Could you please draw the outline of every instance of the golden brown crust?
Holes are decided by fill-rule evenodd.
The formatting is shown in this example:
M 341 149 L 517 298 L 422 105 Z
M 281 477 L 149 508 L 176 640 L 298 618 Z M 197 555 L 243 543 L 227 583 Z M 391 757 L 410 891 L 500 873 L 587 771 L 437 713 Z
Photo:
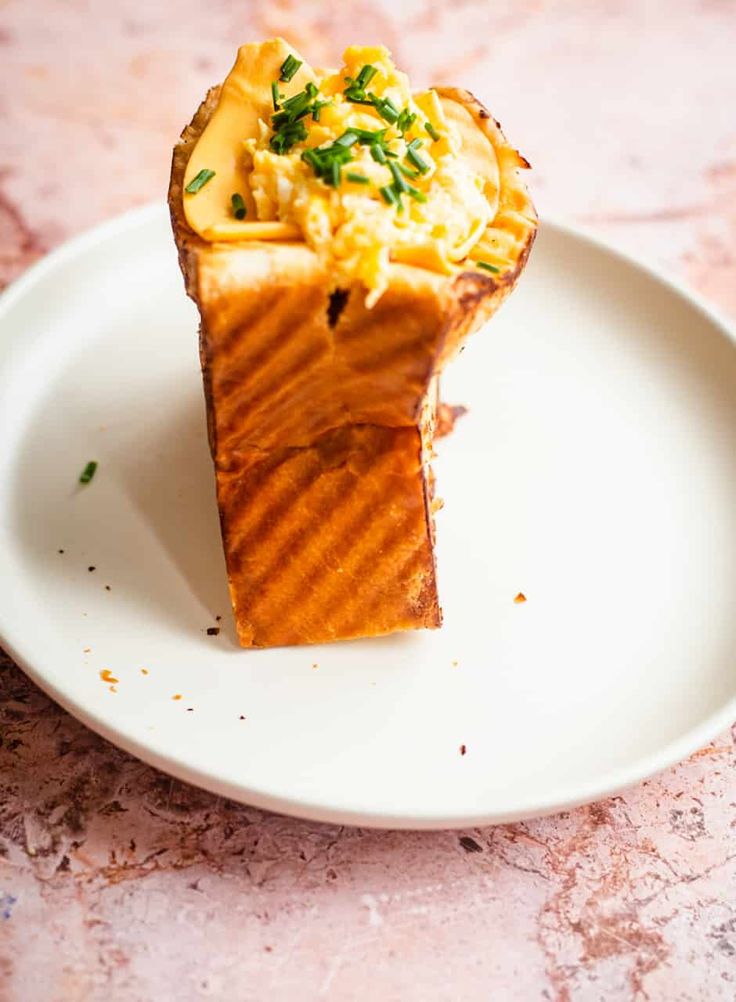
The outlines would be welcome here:
M 217 102 L 219 88 L 212 88 L 174 149 L 169 196 L 171 219 L 187 290 L 201 312 L 200 350 L 226 560 L 236 622 L 241 643 L 246 647 L 319 642 L 441 625 L 434 561 L 433 484 L 429 466 L 434 429 L 437 375 L 468 334 L 486 321 L 513 288 L 533 242 L 536 216 L 517 172 L 523 160 L 507 145 L 497 124 L 469 92 L 440 88 L 440 96 L 464 105 L 497 151 L 501 181 L 500 211 L 504 250 L 513 266 L 497 276 L 471 269 L 449 277 L 404 264 L 392 264 L 389 287 L 371 311 L 365 308 L 363 288 L 349 289 L 336 306 L 331 282 L 314 253 L 303 244 L 207 244 L 186 223 L 182 203 L 183 176 L 192 151 Z

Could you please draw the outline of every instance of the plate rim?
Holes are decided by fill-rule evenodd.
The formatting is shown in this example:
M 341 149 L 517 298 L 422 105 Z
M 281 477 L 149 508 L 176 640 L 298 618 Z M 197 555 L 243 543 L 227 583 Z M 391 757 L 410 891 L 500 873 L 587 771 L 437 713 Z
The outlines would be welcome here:
M 103 716 L 60 690 L 26 655 L 0 605 L 0 644 L 21 669 L 42 691 L 88 728 L 124 751 L 182 781 L 251 806 L 307 820 L 384 829 L 425 830 L 459 829 L 514 822 L 558 813 L 614 795 L 678 763 L 714 739 L 736 719 L 736 694 L 701 722 L 656 751 L 637 759 L 632 765 L 615 768 L 583 784 L 560 788 L 546 801 L 521 802 L 501 811 L 432 813 L 394 814 L 327 806 L 318 801 L 278 795 L 261 788 L 231 782 L 206 769 L 187 764 L 157 748 L 154 739 L 146 744 L 120 730 Z M 9 310 L 55 269 L 118 234 L 150 223 L 169 213 L 164 202 L 153 202 L 124 212 L 74 236 L 30 266 L 0 293 L 0 345 L 3 341 L 2 323 Z M 608 242 L 579 223 L 545 213 L 539 226 L 588 245 L 639 271 L 702 314 L 736 349 L 736 322 L 681 280 L 675 281 L 662 267 L 642 260 Z

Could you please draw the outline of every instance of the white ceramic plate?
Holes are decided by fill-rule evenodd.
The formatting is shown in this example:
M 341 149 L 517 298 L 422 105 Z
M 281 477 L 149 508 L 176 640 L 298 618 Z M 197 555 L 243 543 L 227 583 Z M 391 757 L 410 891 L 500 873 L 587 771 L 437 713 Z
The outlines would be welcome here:
M 569 229 L 545 225 L 519 288 L 488 329 L 474 336 L 443 382 L 445 399 L 471 408 L 449 439 L 440 443 L 436 471 L 445 506 L 438 519 L 438 557 L 445 624 L 442 630 L 320 647 L 245 652 L 235 646 L 218 531 L 197 354 L 195 309 L 185 297 L 164 207 L 130 213 L 72 242 L 35 267 L 4 295 L 0 309 L 0 630 L 4 643 L 34 680 L 79 718 L 117 744 L 183 779 L 257 805 L 313 818 L 382 826 L 431 827 L 487 823 L 540 814 L 602 796 L 669 764 L 703 744 L 736 715 L 736 350 L 728 331 L 708 310 L 651 273 Z M 88 459 L 99 460 L 98 474 L 87 488 L 76 481 Z M 99 675 L 105 668 L 119 680 L 113 692 Z M 220 636 L 206 635 L 220 615 Z

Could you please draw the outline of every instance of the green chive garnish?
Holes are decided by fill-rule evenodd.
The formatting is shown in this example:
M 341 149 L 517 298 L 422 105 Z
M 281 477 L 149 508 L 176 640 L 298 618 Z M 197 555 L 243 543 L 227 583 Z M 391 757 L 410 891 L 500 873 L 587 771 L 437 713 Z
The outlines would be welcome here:
M 395 124 L 399 118 L 400 112 L 393 103 L 390 98 L 379 98 L 374 95 L 370 95 L 371 102 L 380 116 L 391 124 Z
M 272 116 L 271 123 L 274 133 L 270 141 L 270 146 L 273 151 L 279 154 L 288 153 L 294 144 L 307 138 L 307 130 L 302 120 L 311 113 L 315 121 L 319 119 L 319 110 L 329 102 L 324 101 L 320 102 L 315 100 L 319 92 L 317 87 L 312 82 L 308 82 L 304 90 L 285 100 L 282 95 L 278 95 L 280 110 Z M 272 87 L 272 94 L 275 93 L 275 83 Z
M 200 191 L 215 175 L 215 171 L 208 169 L 202 169 L 199 172 L 186 187 L 185 190 L 187 193 L 194 194 Z
M 377 69 L 368 63 L 361 69 L 355 82 L 362 91 L 364 89 L 377 73 Z
M 340 173 L 342 165 L 348 163 L 353 159 L 350 147 L 344 143 L 346 139 L 357 142 L 357 137 L 349 137 L 347 132 L 340 138 L 343 142 L 336 140 L 327 147 L 313 148 L 305 150 L 301 155 L 302 159 L 309 164 L 317 177 L 323 180 L 325 184 L 336 187 L 340 184 Z
M 79 477 L 79 484 L 86 484 L 90 483 L 94 476 L 98 465 L 97 461 L 89 461 L 86 465 Z
M 387 163 L 385 152 L 382 146 L 377 143 L 373 143 L 370 147 L 370 152 L 373 159 L 380 164 L 385 164 Z
M 419 172 L 411 169 L 407 167 L 403 164 L 397 164 L 398 168 L 404 176 L 414 180 L 421 176 Z
M 280 80 L 283 82 L 289 82 L 294 76 L 301 66 L 302 62 L 296 59 L 293 55 L 289 54 L 280 69 Z
M 377 73 L 377 69 L 371 65 L 365 65 L 360 71 L 356 78 L 346 77 L 345 82 L 349 85 L 345 88 L 344 95 L 349 101 L 364 104 L 372 104 L 374 95 L 366 95 L 365 88 Z
M 364 175 L 360 174 L 356 172 L 346 172 L 346 177 L 348 181 L 359 184 L 369 184 L 370 182 L 369 178 Z
M 429 170 L 429 166 L 417 151 L 417 148 L 411 143 L 407 148 L 406 157 L 414 167 L 418 170 L 420 174 L 426 174 Z
M 423 203 L 427 201 L 427 196 L 421 191 L 413 186 L 407 186 L 408 190 L 408 194 L 416 201 Z
M 488 271 L 494 273 L 499 273 L 501 269 L 493 265 L 488 262 L 479 260 L 475 262 L 477 267 Z
M 441 137 L 433 125 L 430 121 L 426 121 L 424 124 L 425 129 L 432 139 L 434 141 L 438 141 Z
M 375 143 L 383 145 L 387 129 L 371 130 L 366 130 L 353 126 L 349 130 L 356 134 L 361 145 L 371 145 Z
M 393 206 L 397 206 L 399 203 L 399 198 L 394 189 L 393 186 L 386 186 L 379 188 L 379 192 L 387 204 Z
M 322 101 L 315 101 L 311 108 L 312 117 L 315 122 L 319 122 L 320 120 L 321 109 L 328 106 L 332 104 L 332 102 L 328 100 Z
M 280 106 L 279 101 L 281 96 L 278 90 L 278 84 L 275 80 L 271 84 L 272 101 L 274 110 L 278 111 Z
M 271 149 L 276 153 L 282 155 L 286 153 L 298 142 L 307 139 L 307 129 L 303 122 L 301 120 L 288 124 L 284 125 L 272 136 L 269 144 Z
M 348 130 L 335 140 L 335 143 L 339 146 L 349 148 L 359 141 L 359 135 L 354 130 Z
M 394 189 L 399 193 L 407 192 L 409 188 L 396 163 L 392 161 L 388 165 L 390 171 L 393 177 L 394 185 Z
M 231 197 L 231 203 L 233 215 L 236 219 L 241 220 L 246 217 L 247 211 L 242 195 L 239 193 L 234 193 Z
M 411 128 L 417 117 L 416 113 L 411 113 L 407 107 L 402 110 L 396 123 L 397 127 L 403 136 Z

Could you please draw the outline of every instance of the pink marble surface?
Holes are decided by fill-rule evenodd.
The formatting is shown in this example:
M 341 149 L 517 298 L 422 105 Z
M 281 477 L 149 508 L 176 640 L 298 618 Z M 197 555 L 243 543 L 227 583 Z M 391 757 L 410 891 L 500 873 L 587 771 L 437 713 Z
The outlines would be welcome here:
M 546 820 L 458 833 L 383 833 L 300 822 L 229 803 L 172 780 L 111 747 L 56 707 L 0 654 L 0 998 L 12 1002 L 101 999 L 372 1000 L 699 1000 L 736 998 L 736 735 L 728 733 L 681 765 L 619 797 Z M 533 185 L 540 210 L 581 220 L 612 241 L 662 266 L 733 315 L 736 311 L 736 8 L 732 0 L 577 2 L 538 0 L 394 2 L 375 0 L 334 5 L 284 1 L 5 0 L 0 3 L 0 282 L 6 282 L 63 239 L 130 206 L 163 197 L 172 142 L 207 85 L 223 76 L 240 41 L 284 33 L 316 61 L 333 62 L 348 41 L 385 41 L 418 83 L 459 81 L 482 96 L 535 167 Z

